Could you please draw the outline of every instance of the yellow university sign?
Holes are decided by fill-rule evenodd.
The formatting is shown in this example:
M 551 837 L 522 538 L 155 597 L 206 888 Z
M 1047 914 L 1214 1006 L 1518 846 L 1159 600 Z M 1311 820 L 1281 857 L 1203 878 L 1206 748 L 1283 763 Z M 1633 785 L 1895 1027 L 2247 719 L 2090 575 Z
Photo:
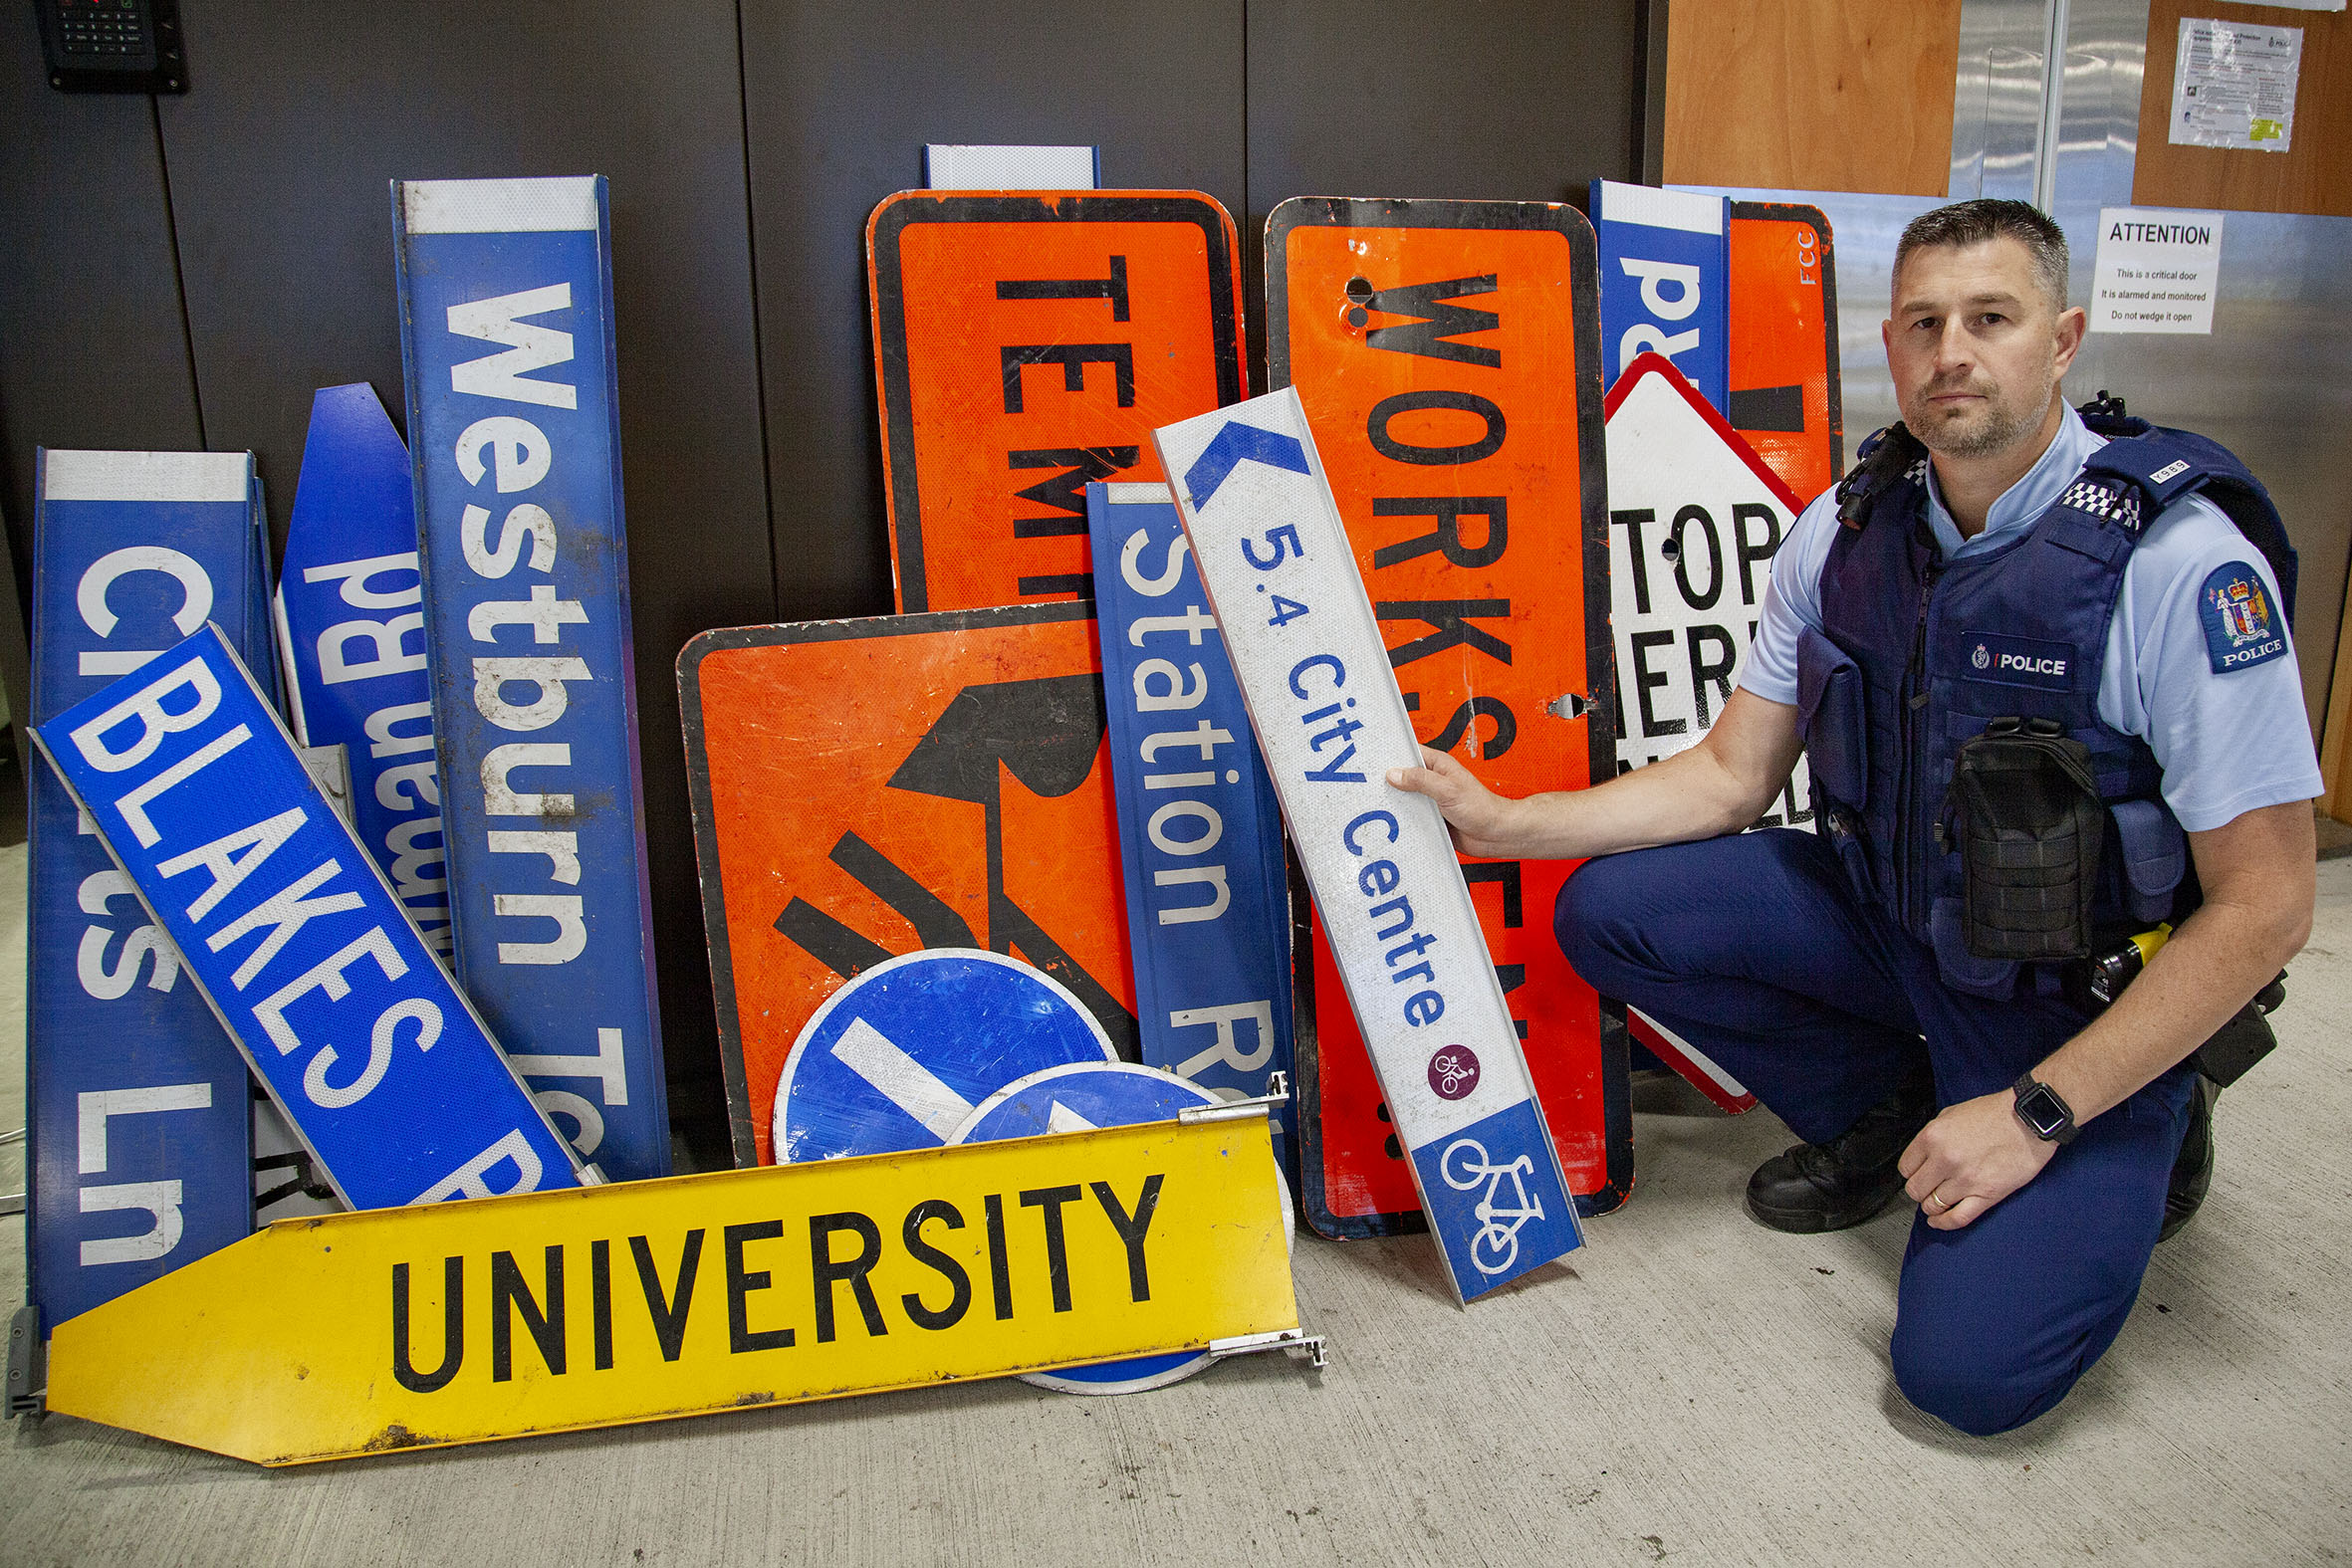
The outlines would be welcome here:
M 1297 1328 L 1279 1185 L 1263 1110 L 1198 1120 L 281 1223 L 57 1327 L 50 1349 L 48 1408 L 270 1465 L 612 1425 L 1131 1357 Z

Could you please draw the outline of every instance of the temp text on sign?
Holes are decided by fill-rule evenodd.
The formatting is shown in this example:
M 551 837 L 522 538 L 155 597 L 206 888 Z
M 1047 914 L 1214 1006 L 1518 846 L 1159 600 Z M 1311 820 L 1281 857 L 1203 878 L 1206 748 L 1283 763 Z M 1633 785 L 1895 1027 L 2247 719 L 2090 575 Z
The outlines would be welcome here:
M 778 1167 L 430 1209 L 363 1213 L 275 1227 L 75 1322 L 51 1347 L 49 1408 L 271 1465 L 691 1415 L 1187 1349 L 1297 1328 L 1279 1185 L 1264 1114 L 1239 1107 L 1201 1119 Z
M 901 193 L 885 199 L 869 218 L 867 244 L 875 361 L 898 609 L 908 612 L 957 610 L 1091 596 L 1084 486 L 1095 481 L 1147 482 L 1161 478 L 1148 430 L 1245 396 L 1237 241 L 1231 218 L 1211 196 L 1191 191 Z
M 1386 770 L 1419 763 L 1418 746 L 1296 393 L 1287 390 L 1154 432 L 1291 832 L 1457 1293 L 1475 1298 L 1581 1244 L 1580 1231 L 1459 864 L 1434 803 L 1386 785 Z
M 561 1091 L 580 1152 L 622 1181 L 668 1174 L 670 1150 L 645 874 L 636 709 L 620 482 L 606 194 L 602 178 L 396 182 L 392 195 L 433 696 L 432 720 L 457 974 L 523 1075 L 541 1089 Z
M 352 829 L 329 805 L 273 712 L 213 625 L 33 731 L 38 744 L 99 828 L 122 871 L 181 956 L 181 964 L 348 1204 L 367 1209 L 573 1186 L 597 1179 L 581 1171 L 429 950 Z

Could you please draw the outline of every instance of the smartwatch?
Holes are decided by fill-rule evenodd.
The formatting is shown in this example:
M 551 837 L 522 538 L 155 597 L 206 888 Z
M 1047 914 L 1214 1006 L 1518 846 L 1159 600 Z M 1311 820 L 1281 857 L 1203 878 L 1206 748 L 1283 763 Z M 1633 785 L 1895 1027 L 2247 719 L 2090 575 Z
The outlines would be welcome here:
M 2056 1091 L 2035 1079 L 2029 1069 L 2012 1086 L 2015 1113 L 2021 1122 L 2040 1140 L 2063 1145 L 2071 1141 L 2079 1130 L 2071 1109 Z

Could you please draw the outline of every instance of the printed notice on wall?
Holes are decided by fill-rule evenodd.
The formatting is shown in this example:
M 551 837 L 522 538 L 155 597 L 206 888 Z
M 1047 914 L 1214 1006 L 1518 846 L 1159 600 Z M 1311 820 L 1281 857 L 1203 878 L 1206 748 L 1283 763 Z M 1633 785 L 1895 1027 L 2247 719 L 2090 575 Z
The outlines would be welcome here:
M 2101 210 L 2089 325 L 2093 333 L 2211 335 L 2219 281 L 2224 214 L 2163 209 L 2105 208 Z
M 2261 26 L 2208 19 L 2181 19 L 2169 136 L 2171 143 L 2283 152 L 2289 150 L 2303 33 L 2301 28 Z

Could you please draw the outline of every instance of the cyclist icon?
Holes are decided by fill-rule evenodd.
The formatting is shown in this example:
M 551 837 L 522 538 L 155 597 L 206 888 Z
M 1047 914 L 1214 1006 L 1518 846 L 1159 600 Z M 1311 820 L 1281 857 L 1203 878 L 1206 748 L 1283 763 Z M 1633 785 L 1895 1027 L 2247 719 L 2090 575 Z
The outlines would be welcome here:
M 1520 1230 L 1529 1222 L 1544 1219 L 1539 1199 L 1529 1196 L 1524 1179 L 1534 1170 L 1531 1156 L 1523 1153 L 1507 1165 L 1494 1165 L 1483 1143 L 1465 1136 L 1450 1144 L 1441 1156 L 1440 1170 L 1448 1185 L 1458 1191 L 1470 1192 L 1485 1180 L 1486 1190 L 1472 1213 L 1482 1223 L 1472 1241 L 1472 1261 L 1484 1274 L 1495 1274 L 1507 1271 L 1517 1259 Z M 1515 1205 L 1509 1208 L 1498 1202 L 1505 1181 L 1509 1180 Z

